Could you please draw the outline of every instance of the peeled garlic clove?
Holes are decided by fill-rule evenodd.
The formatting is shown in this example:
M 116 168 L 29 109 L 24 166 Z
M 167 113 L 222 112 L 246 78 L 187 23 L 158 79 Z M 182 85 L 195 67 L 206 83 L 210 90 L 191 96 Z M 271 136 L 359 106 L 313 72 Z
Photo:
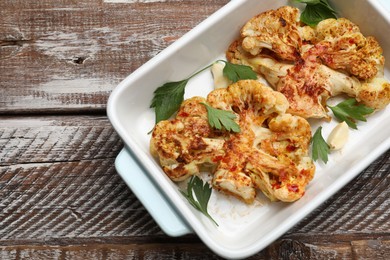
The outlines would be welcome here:
M 344 146 L 348 140 L 349 134 L 349 128 L 347 124 L 344 121 L 340 123 L 333 129 L 328 137 L 327 142 L 330 147 L 331 150 L 338 150 L 344 147 Z
M 214 88 L 216 89 L 221 88 L 225 88 L 231 84 L 231 83 L 227 78 L 223 76 L 223 69 L 225 65 L 225 63 L 224 63 L 217 62 L 213 64 L 211 68 L 211 71 L 213 75 L 214 83 Z

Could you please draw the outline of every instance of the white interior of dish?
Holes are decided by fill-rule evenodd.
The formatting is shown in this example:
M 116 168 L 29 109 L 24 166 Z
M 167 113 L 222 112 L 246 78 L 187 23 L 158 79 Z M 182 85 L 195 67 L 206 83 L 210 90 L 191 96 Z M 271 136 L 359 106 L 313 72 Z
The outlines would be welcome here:
M 214 192 L 209 203 L 209 212 L 218 223 L 218 227 L 190 206 L 178 191 L 178 186 L 167 178 L 156 161 L 149 153 L 150 130 L 154 127 L 154 112 L 149 106 L 155 89 L 166 82 L 181 80 L 216 60 L 224 57 L 224 53 L 231 41 L 236 38 L 241 27 L 246 21 L 257 13 L 291 3 L 287 1 L 252 0 L 236 1 L 230 3 L 125 79 L 112 93 L 108 106 L 108 115 L 113 125 L 125 143 L 149 173 L 151 177 L 196 233 L 214 251 L 225 258 L 240 258 L 252 255 L 266 246 L 281 235 L 358 174 L 370 163 L 390 147 L 389 129 L 390 123 L 390 107 L 369 117 L 367 123 L 358 123 L 359 130 L 351 130 L 349 141 L 343 150 L 331 153 L 328 164 L 317 163 L 316 176 L 308 186 L 305 196 L 295 203 L 269 203 L 261 194 L 253 205 L 246 205 L 234 198 Z M 390 25 L 388 17 L 375 1 L 357 0 L 343 1 L 329 1 L 342 17 L 346 17 L 358 24 L 365 35 L 374 35 L 380 42 L 387 60 L 385 74 L 389 79 L 390 57 Z M 186 98 L 197 95 L 204 96 L 213 89 L 211 72 L 207 70 L 190 81 L 186 88 Z M 313 123 L 313 130 L 319 125 L 323 125 L 323 135 L 327 136 L 337 122 L 333 120 L 331 123 Z

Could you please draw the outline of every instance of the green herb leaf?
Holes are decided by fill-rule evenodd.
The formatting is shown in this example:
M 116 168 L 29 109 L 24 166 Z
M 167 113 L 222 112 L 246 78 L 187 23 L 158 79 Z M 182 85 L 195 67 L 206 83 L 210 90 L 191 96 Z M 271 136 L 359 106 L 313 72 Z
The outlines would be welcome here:
M 223 126 L 227 131 L 232 131 L 237 133 L 240 132 L 240 127 L 234 120 L 236 117 L 236 115 L 229 111 L 222 110 L 211 107 L 204 103 L 202 103 L 206 108 L 207 110 L 208 120 L 211 127 L 221 130 Z
M 208 202 L 210 198 L 212 190 L 210 186 L 207 182 L 203 183 L 202 179 L 196 176 L 192 176 L 187 185 L 187 189 L 186 192 L 179 190 L 182 194 L 188 201 L 193 207 L 201 212 L 211 220 L 218 226 L 217 222 L 214 220 L 208 212 L 207 208 Z
M 312 139 L 312 158 L 314 161 L 318 161 L 316 160 L 320 159 L 325 163 L 327 163 L 328 159 L 328 155 L 330 152 L 330 148 L 329 146 L 322 136 L 322 127 L 320 126 L 316 131 Z
M 345 121 L 348 125 L 350 127 L 354 129 L 357 129 L 357 124 L 356 126 L 355 120 L 364 121 L 365 123 L 366 119 L 365 116 L 374 112 L 374 109 L 373 109 L 361 104 L 358 104 L 356 100 L 353 97 L 342 102 L 335 106 L 328 106 L 332 111 L 336 118 L 340 120 L 341 121 Z
M 300 20 L 304 23 L 310 26 L 314 26 L 316 25 L 321 21 L 330 18 L 337 18 L 335 10 L 332 8 L 326 0 L 295 0 L 298 2 L 302 3 L 306 3 L 306 6 L 303 12 L 301 13 Z
M 250 66 L 243 65 L 230 63 L 230 62 L 223 61 L 225 64 L 223 71 L 223 75 L 228 78 L 228 79 L 234 83 L 240 80 L 249 79 L 257 79 L 257 75 Z
M 160 87 L 155 90 L 151 105 L 150 106 L 151 108 L 155 108 L 156 119 L 156 123 L 160 122 L 159 121 L 168 119 L 173 113 L 178 110 L 180 106 L 184 99 L 185 87 L 189 80 L 189 79 L 176 82 L 170 82 L 166 83 Z

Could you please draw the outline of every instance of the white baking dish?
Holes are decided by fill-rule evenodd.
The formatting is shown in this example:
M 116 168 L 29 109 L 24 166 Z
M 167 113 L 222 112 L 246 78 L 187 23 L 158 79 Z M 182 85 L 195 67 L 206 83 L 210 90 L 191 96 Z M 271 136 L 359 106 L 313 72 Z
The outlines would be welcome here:
M 191 207 L 178 190 L 178 186 L 165 175 L 157 162 L 149 153 L 150 130 L 154 127 L 154 111 L 149 108 L 155 89 L 168 81 L 177 81 L 186 78 L 194 72 L 220 58 L 224 58 L 224 53 L 231 41 L 236 38 L 241 27 L 246 21 L 257 13 L 291 3 L 290 1 L 262 0 L 236 0 L 229 3 L 184 36 L 134 72 L 116 87 L 109 98 L 107 110 L 109 119 L 136 161 L 141 165 L 144 171 L 170 206 L 174 208 L 185 222 L 184 229 L 175 234 L 187 233 L 186 224 L 191 228 L 212 251 L 225 258 L 244 258 L 254 254 L 270 244 L 346 184 L 390 147 L 390 107 L 369 117 L 367 123 L 358 123 L 359 130 L 352 130 L 348 144 L 342 151 L 331 153 L 329 162 L 325 165 L 318 163 L 315 177 L 308 187 L 305 196 L 295 203 L 270 203 L 261 198 L 253 205 L 246 205 L 237 200 L 214 191 L 209 203 L 209 212 L 218 223 L 218 227 L 202 214 Z M 371 0 L 346 0 L 342 1 L 329 1 L 342 17 L 346 17 L 358 24 L 365 35 L 374 35 L 379 41 L 384 50 L 384 54 L 387 61 L 385 73 L 387 77 L 390 66 L 390 25 L 389 14 L 379 1 Z M 205 96 L 212 90 L 212 79 L 210 71 L 206 71 L 190 81 L 186 88 L 186 98 L 196 95 Z M 132 177 L 131 171 L 118 171 L 131 188 Z M 328 134 L 336 122 L 322 124 L 324 137 Z M 154 200 L 153 196 L 143 193 L 141 201 L 145 202 Z M 157 212 L 151 213 L 156 219 Z

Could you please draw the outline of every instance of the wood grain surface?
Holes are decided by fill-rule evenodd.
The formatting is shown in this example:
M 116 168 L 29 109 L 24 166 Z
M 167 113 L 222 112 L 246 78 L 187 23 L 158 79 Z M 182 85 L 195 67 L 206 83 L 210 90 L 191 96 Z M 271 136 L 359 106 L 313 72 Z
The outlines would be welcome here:
M 220 259 L 193 234 L 176 238 L 165 235 L 115 171 L 114 160 L 124 145 L 105 116 L 106 102 L 112 90 L 122 79 L 224 5 L 229 0 L 63 0 L 59 1 L 45 0 L 28 1 L 22 0 L 0 0 L 0 259 Z M 250 259 L 390 259 L 390 151 L 387 151 L 356 178 L 279 239 Z
M 71 0 L 54 1 L 48 0 L 27 1 L 21 0 L 1 0 L 0 5 L 0 69 L 1 73 L 0 90 L 0 113 L 22 113 L 58 111 L 75 112 L 104 112 L 110 92 L 122 79 L 198 24 L 208 16 L 228 2 L 228 0 L 159 1 L 149 0 L 108 1 L 96 0 L 79 1 Z

